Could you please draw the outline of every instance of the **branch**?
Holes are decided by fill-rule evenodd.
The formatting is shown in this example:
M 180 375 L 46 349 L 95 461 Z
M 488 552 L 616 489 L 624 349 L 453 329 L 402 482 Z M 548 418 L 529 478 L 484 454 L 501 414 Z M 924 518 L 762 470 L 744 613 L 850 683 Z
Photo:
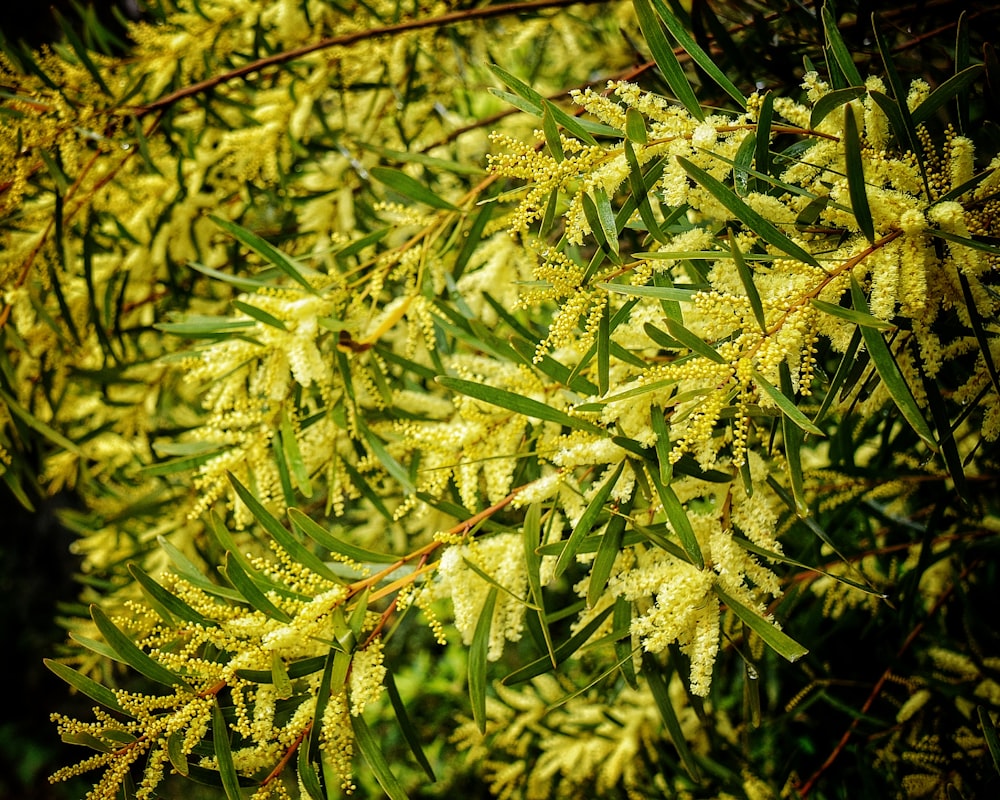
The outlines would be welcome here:
M 164 96 L 147 105 L 130 108 L 130 112 L 140 116 L 166 108 L 183 99 L 212 90 L 216 87 L 269 67 L 287 63 L 316 52 L 334 47 L 344 47 L 369 39 L 381 38 L 418 30 L 444 27 L 458 23 L 568 6 L 596 4 L 600 0 L 531 0 L 527 2 L 516 2 L 452 12 L 433 17 L 418 19 L 326 38 L 310 44 L 253 61 L 240 67 L 195 83 Z

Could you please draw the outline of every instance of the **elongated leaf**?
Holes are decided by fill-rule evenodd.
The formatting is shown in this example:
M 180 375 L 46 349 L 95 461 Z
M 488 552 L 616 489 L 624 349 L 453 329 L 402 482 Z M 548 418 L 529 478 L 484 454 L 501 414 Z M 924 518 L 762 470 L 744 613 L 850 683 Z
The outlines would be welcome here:
M 296 529 L 332 553 L 336 553 L 359 563 L 380 563 L 384 564 L 393 563 L 399 560 L 395 555 L 370 550 L 340 539 L 300 510 L 296 508 L 289 508 L 288 513 L 289 518 Z
M 185 731 L 177 730 L 170 734 L 167 739 L 167 753 L 171 766 L 181 775 L 187 776 L 190 772 L 187 757 L 183 751 L 183 747 Z
M 638 687 L 637 675 L 635 666 L 631 635 L 623 635 L 614 642 L 616 658 L 621 666 L 622 674 L 629 686 L 634 689 Z M 633 616 L 632 601 L 627 600 L 624 596 L 618 595 L 615 600 L 612 626 L 613 630 L 628 630 Z
M 591 531 L 624 469 L 625 462 L 621 461 L 611 476 L 603 483 L 588 504 L 584 512 L 580 517 L 557 560 L 553 574 L 557 579 L 573 563 L 585 536 Z
M 217 697 L 213 707 L 213 714 L 212 729 L 213 747 L 217 761 L 219 773 L 227 800 L 243 800 L 243 794 L 240 787 L 240 782 L 236 770 L 230 745 L 229 730 Z
M 606 526 L 594 561 L 592 565 L 588 586 L 587 599 L 589 608 L 595 606 L 603 594 L 610 576 L 615 561 L 622 547 L 622 543 L 628 515 L 631 511 L 634 489 L 633 494 L 627 502 L 613 512 Z
M 273 603 L 256 584 L 243 567 L 238 559 L 233 557 L 231 552 L 227 552 L 221 570 L 228 580 L 244 599 L 248 603 L 255 609 L 272 618 L 284 623 L 292 622 L 292 616 Z
M 563 663 L 580 649 L 594 634 L 601 627 L 608 615 L 612 613 L 614 607 L 610 605 L 594 616 L 583 628 L 582 628 L 568 640 L 555 648 L 555 657 L 557 665 Z M 504 677 L 501 682 L 505 685 L 512 685 L 552 671 L 553 666 L 550 657 L 546 655 L 518 669 Z M 566 611 L 576 613 L 583 608 L 578 606 L 575 608 L 571 607 Z
M 822 430 L 815 426 L 795 404 L 792 400 L 770 383 L 758 371 L 753 370 L 752 374 L 755 382 L 779 407 L 784 415 L 804 431 L 820 436 L 825 436 Z
M 280 431 L 281 447 L 291 472 L 302 495 L 307 498 L 311 497 L 313 493 L 309 472 L 299 447 L 296 435 L 287 412 L 283 410 L 281 418 Z
M 43 662 L 47 668 L 75 689 L 100 704 L 121 713 L 122 709 L 113 691 L 67 665 L 51 659 L 44 659 Z
M 196 565 L 175 546 L 163 536 L 158 536 L 157 541 L 159 545 L 167 554 L 177 571 L 186 581 L 208 593 L 221 597 L 242 602 L 242 598 L 240 594 L 229 587 L 221 586 L 213 583 L 200 571 Z
M 597 426 L 584 420 L 571 416 L 565 412 L 541 402 L 501 389 L 478 383 L 448 376 L 441 376 L 436 378 L 437 383 L 448 389 L 473 398 L 514 412 L 526 416 L 605 436 L 606 432 Z
M 885 341 L 876 329 L 862 325 L 860 329 L 867 349 L 877 372 L 899 411 L 924 442 L 933 450 L 938 450 L 933 434 Z M 860 286 L 852 275 L 852 297 L 855 309 L 864 313 L 870 312 Z
M 449 202 L 439 197 L 418 180 L 400 171 L 384 167 L 373 167 L 370 172 L 372 176 L 398 194 L 409 199 L 443 210 L 457 211 L 459 209 Z
M 645 119 L 641 112 L 630 106 L 626 111 L 626 128 L 625 132 L 628 141 L 645 145 L 648 141 L 648 136 L 645 124 Z
M 816 267 L 821 267 L 812 255 L 796 244 L 767 220 L 751 208 L 730 189 L 711 175 L 682 156 L 678 156 L 677 160 L 693 179 L 707 190 L 726 208 L 750 230 L 776 248 L 798 260 Z
M 837 22 L 830 9 L 830 2 L 825 2 L 822 9 L 822 17 L 827 45 L 832 52 L 836 62 L 850 86 L 862 86 L 864 83 L 854 62 L 852 53 L 844 41 L 837 26 Z
M 739 619 L 762 638 L 766 644 L 790 662 L 794 662 L 807 654 L 808 650 L 754 611 L 730 596 L 717 584 L 713 588 L 714 592 Z
M 689 519 L 685 510 L 679 499 L 671 486 L 662 482 L 657 471 L 650 469 L 649 474 L 671 526 L 691 562 L 699 569 L 704 569 L 705 564 L 703 555 Z
M 755 180 L 758 190 L 766 190 L 765 180 L 769 177 L 772 171 L 772 164 L 770 148 L 771 132 L 773 114 L 774 92 L 768 91 L 764 96 L 758 116 L 758 123 L 755 138 L 755 152 L 754 161 L 756 173 L 761 176 Z
M 495 604 L 499 590 L 495 586 L 490 589 L 476 625 L 468 657 L 468 683 L 471 707 L 474 719 L 481 733 L 485 733 L 487 720 L 486 715 L 487 659 Z
M 215 215 L 208 215 L 216 224 L 246 246 L 261 256 L 270 264 L 279 269 L 312 294 L 319 294 L 304 275 L 303 268 L 284 253 L 254 233 L 230 221 Z
M 671 740 L 687 771 L 693 780 L 700 781 L 700 769 L 686 741 L 678 718 L 672 704 L 666 679 L 661 673 L 661 667 L 652 657 L 647 655 L 643 661 L 643 674 Z
M 408 796 L 402 785 L 392 772 L 379 743 L 361 715 L 351 715 L 351 723 L 357 744 L 365 761 L 390 800 L 408 800 Z
M 815 299 L 810 301 L 814 307 L 828 314 L 853 323 L 860 326 L 866 326 L 882 330 L 887 330 L 895 327 L 889 323 L 877 318 L 870 314 L 824 301 Z
M 229 473 L 228 477 L 237 494 L 250 511 L 253 516 L 261 525 L 290 556 L 295 561 L 323 577 L 334 582 L 340 582 L 324 561 L 305 547 L 269 512 L 235 476 Z
M 868 90 L 863 86 L 853 86 L 828 92 L 820 98 L 813 107 L 810 116 L 810 127 L 814 129 L 834 110 L 866 94 Z
M 233 306 L 251 317 L 264 324 L 278 329 L 284 331 L 289 330 L 283 321 L 260 308 L 251 304 L 238 300 L 233 300 Z
M 786 466 L 789 477 L 795 512 L 801 518 L 808 518 L 809 509 L 804 489 L 804 478 L 801 460 L 801 449 L 804 436 L 804 431 L 802 427 L 794 422 L 787 414 L 783 414 L 781 420 L 781 427 Z M 783 360 L 779 365 L 779 369 L 781 384 L 781 394 L 787 399 L 793 395 L 791 376 L 787 362 Z
M 412 753 L 428 778 L 432 782 L 437 781 L 433 768 L 423 751 L 418 732 L 410 719 L 406 708 L 400 695 L 391 670 L 386 672 L 384 684 L 398 723 L 406 741 Z
M 83 454 L 79 447 L 73 442 L 23 408 L 10 394 L 0 389 L 0 398 L 6 405 L 10 412 L 30 428 L 61 448 L 73 454 L 82 456 Z
M 870 243 L 874 243 L 875 237 L 874 225 L 867 195 L 858 129 L 854 113 L 850 104 L 845 106 L 844 137 L 843 141 L 849 194 L 853 213 L 861 231 Z
M 672 36 L 697 65 L 725 92 L 742 108 L 746 109 L 747 101 L 745 97 L 718 66 L 712 56 L 705 52 L 691 35 L 685 26 L 669 9 L 666 3 L 661 0 L 653 0 L 653 4 L 660 18 Z
M 747 295 L 748 301 L 755 318 L 761 331 L 766 334 L 767 330 L 766 321 L 762 301 L 753 279 L 753 275 L 747 264 L 739 247 L 734 234 L 730 231 L 729 239 L 731 250 L 738 273 Z
M 646 297 L 661 300 L 668 300 L 680 302 L 693 302 L 695 294 L 704 289 L 686 287 L 634 285 L 607 283 L 596 283 L 597 287 L 622 295 L 640 297 Z
M 991 718 L 989 710 L 983 706 L 979 706 L 977 710 L 981 728 L 996 771 L 1000 775 L 1000 737 L 998 737 L 997 726 Z
M 310 800 L 328 800 L 328 796 L 324 790 L 314 763 L 310 757 L 310 746 L 314 728 L 310 730 L 297 750 L 296 767 L 299 780 Z
M 912 120 L 915 125 L 919 125 L 929 120 L 931 116 L 952 99 L 972 84 L 980 75 L 984 69 L 983 65 L 978 64 L 966 68 L 944 82 L 928 95 L 924 100 L 912 113 Z
M 141 674 L 155 682 L 170 686 L 187 686 L 182 678 L 156 661 L 141 649 L 124 633 L 116 626 L 99 606 L 91 605 L 91 616 L 105 640 L 120 660 Z
M 716 363 L 723 364 L 727 361 L 712 347 L 690 331 L 680 323 L 667 317 L 666 322 L 670 335 L 694 353 Z
M 692 116 L 699 120 L 703 120 L 705 115 L 687 78 L 662 29 L 659 18 L 654 12 L 649 0 L 632 0 L 643 36 L 658 67 L 671 90 Z
M 177 618 L 192 622 L 207 627 L 216 626 L 216 622 L 207 618 L 180 598 L 167 590 L 135 564 L 130 562 L 127 566 L 129 572 L 139 585 L 149 601 L 163 613 L 166 613 L 168 622 L 173 618 Z
M 543 130 L 550 153 L 557 163 L 565 160 L 565 156 L 562 145 L 557 123 L 556 122 L 554 116 L 549 108 L 545 108 L 543 112 Z
M 744 138 L 733 160 L 733 177 L 735 191 L 741 197 L 745 197 L 755 186 L 749 177 L 757 147 L 757 133 L 750 132 Z
M 629 188 L 636 201 L 641 220 L 655 240 L 663 244 L 667 243 L 669 239 L 664 233 L 652 210 L 649 200 L 648 184 L 644 177 L 632 142 L 627 139 L 624 142 L 624 150 L 629 168 Z

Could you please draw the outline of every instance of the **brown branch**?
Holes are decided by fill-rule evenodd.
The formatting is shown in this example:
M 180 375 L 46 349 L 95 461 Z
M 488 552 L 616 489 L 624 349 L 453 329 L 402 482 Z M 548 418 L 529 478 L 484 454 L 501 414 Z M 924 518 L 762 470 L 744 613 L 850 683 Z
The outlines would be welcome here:
M 346 47 L 361 41 L 391 36 L 419 30 L 444 27 L 460 23 L 575 5 L 596 4 L 600 0 L 531 0 L 527 2 L 516 2 L 452 12 L 433 17 L 418 19 L 326 38 L 310 44 L 253 61 L 237 68 L 190 85 L 162 97 L 147 105 L 132 108 L 131 112 L 140 116 L 160 109 L 164 109 L 183 99 L 209 91 L 221 85 L 269 67 L 284 64 L 322 50 L 334 47 Z

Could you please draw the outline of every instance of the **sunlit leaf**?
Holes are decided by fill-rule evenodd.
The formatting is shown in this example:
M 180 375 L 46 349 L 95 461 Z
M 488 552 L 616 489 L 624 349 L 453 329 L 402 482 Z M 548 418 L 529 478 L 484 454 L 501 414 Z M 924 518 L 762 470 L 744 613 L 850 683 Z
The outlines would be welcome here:
M 745 624 L 762 638 L 765 643 L 781 656 L 791 662 L 795 662 L 809 651 L 754 611 L 730 596 L 717 583 L 712 589 L 724 604 Z

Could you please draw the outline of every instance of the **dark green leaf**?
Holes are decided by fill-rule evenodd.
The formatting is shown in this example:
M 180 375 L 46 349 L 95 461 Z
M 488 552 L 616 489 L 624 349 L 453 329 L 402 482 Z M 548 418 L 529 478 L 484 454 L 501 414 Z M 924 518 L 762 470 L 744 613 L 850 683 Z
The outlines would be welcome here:
M 810 117 L 810 128 L 815 129 L 835 109 L 865 95 L 868 90 L 863 86 L 853 86 L 843 89 L 833 90 L 821 96 L 813 107 Z
M 995 771 L 1000 775 L 1000 737 L 998 737 L 997 726 L 993 721 L 989 710 L 983 706 L 978 706 L 977 711 L 981 729 L 993 762 Z
M 590 533 L 598 518 L 604 510 L 605 504 L 622 473 L 625 465 L 624 460 L 618 464 L 614 472 L 605 481 L 591 499 L 584 512 L 580 517 L 557 560 L 553 573 L 554 577 L 558 578 L 574 561 L 585 536 Z
M 755 318 L 762 333 L 767 334 L 767 329 L 763 306 L 760 296 L 753 279 L 753 275 L 747 264 L 739 247 L 734 234 L 730 230 L 729 237 L 730 247 L 739 276 L 747 294 L 748 300 Z
M 213 746 L 218 765 L 219 774 L 228 800 L 243 800 L 243 794 L 240 787 L 240 782 L 236 770 L 231 749 L 228 728 L 217 697 L 213 706 L 212 732 L 213 736 Z
M 409 715 L 400 695 L 391 670 L 386 672 L 385 679 L 385 687 L 395 714 L 397 721 L 411 751 L 427 777 L 433 784 L 437 779 L 432 767 L 423 751 L 418 732 L 410 719 Z
M 852 308 L 848 308 L 821 300 L 815 299 L 810 301 L 814 307 L 828 314 L 853 323 L 860 326 L 866 326 L 882 330 L 892 329 L 894 326 L 868 313 L 860 312 Z
M 820 266 L 813 256 L 796 244 L 767 220 L 751 208 L 730 189 L 707 172 L 683 157 L 678 155 L 677 160 L 687 172 L 751 231 L 776 248 L 798 260 L 816 267 Z
M 207 627 L 216 626 L 215 621 L 208 619 L 185 602 L 162 586 L 135 564 L 130 562 L 127 566 L 129 572 L 139 585 L 147 599 L 170 624 L 174 617 Z
M 823 21 L 826 43 L 832 52 L 836 62 L 850 86 L 863 86 L 864 82 L 854 62 L 852 53 L 844 41 L 837 26 L 837 22 L 831 10 L 830 3 L 825 2 L 821 12 Z
M 691 562 L 699 569 L 704 569 L 705 564 L 703 555 L 689 519 L 685 510 L 679 499 L 671 486 L 662 482 L 657 471 L 650 469 L 649 474 L 671 526 Z
M 554 654 L 557 665 L 563 663 L 581 648 L 594 634 L 601 626 L 614 607 L 609 605 L 597 614 L 582 628 L 567 641 L 555 648 Z M 553 666 L 551 658 L 546 655 L 518 669 L 504 677 L 502 681 L 503 685 L 512 685 L 552 671 Z
M 845 106 L 844 137 L 843 142 L 844 148 L 847 180 L 852 209 L 859 228 L 869 242 L 874 244 L 875 236 L 874 225 L 867 195 L 858 129 L 852 106 L 849 104 Z
M 651 656 L 647 655 L 643 660 L 643 674 L 671 740 L 691 778 L 697 782 L 701 780 L 699 767 L 686 741 L 678 718 L 671 702 L 667 681 L 661 673 L 662 666 Z
M 362 564 L 367 563 L 394 563 L 400 559 L 394 555 L 370 550 L 340 539 L 300 510 L 296 508 L 290 508 L 287 515 L 295 528 L 327 550 Z
M 121 713 L 122 709 L 113 691 L 67 665 L 51 659 L 44 659 L 43 662 L 47 668 L 79 692 L 104 706 Z
M 156 661 L 136 645 L 132 640 L 116 626 L 99 606 L 91 605 L 91 616 L 105 640 L 121 661 L 152 681 L 170 686 L 187 686 L 182 678 Z
M 487 664 L 490 635 L 498 590 L 495 586 L 490 589 L 476 625 L 468 657 L 468 683 L 472 713 L 477 726 L 481 733 L 485 733 L 487 720 L 486 715 Z
M 628 140 L 635 143 L 645 145 L 648 141 L 648 136 L 643 115 L 636 108 L 630 107 L 626 109 L 626 128 L 625 132 Z
M 587 602 L 589 607 L 596 606 L 606 587 L 615 561 L 622 547 L 623 537 L 628 517 L 632 507 L 632 496 L 628 501 L 618 508 L 611 510 L 611 516 L 604 530 L 596 556 L 592 565 L 588 585 Z
M 662 29 L 659 18 L 654 12 L 649 0 L 632 0 L 643 36 L 658 67 L 671 90 L 692 116 L 699 120 L 703 120 L 705 115 L 687 78 Z
M 667 317 L 666 322 L 670 335 L 694 353 L 716 363 L 723 364 L 727 361 L 712 347 L 690 331 L 680 323 Z
M 233 300 L 234 307 L 262 323 L 286 332 L 288 329 L 283 321 L 260 308 L 251 304 L 238 300 Z
M 362 716 L 351 715 L 350 719 L 357 743 L 363 757 L 382 788 L 391 800 L 409 800 L 406 791 L 392 772 L 381 747 Z
M 730 596 L 716 584 L 713 588 L 714 592 L 739 619 L 762 638 L 766 644 L 790 662 L 795 662 L 809 651 L 754 611 Z
M 825 436 L 822 430 L 815 426 L 795 404 L 792 400 L 770 383 L 757 371 L 753 370 L 752 374 L 755 382 L 778 406 L 784 415 L 804 431 L 820 436 Z
M 924 100 L 912 113 L 912 120 L 914 125 L 919 125 L 928 121 L 930 117 L 953 98 L 966 89 L 980 76 L 984 68 L 980 63 L 967 68 L 948 79 L 934 90 Z
M 372 176 L 398 194 L 404 197 L 438 209 L 455 211 L 459 209 L 449 202 L 439 197 L 422 183 L 403 172 L 385 167 L 372 167 L 371 172 Z
M 208 215 L 216 224 L 246 246 L 261 256 L 270 264 L 278 268 L 312 294 L 319 294 L 303 273 L 303 267 L 288 256 L 263 239 L 252 232 L 230 221 L 215 215 Z
M 224 557 L 221 571 L 249 605 L 267 616 L 284 623 L 292 622 L 292 617 L 286 612 L 271 601 L 257 585 L 243 567 L 238 559 L 234 557 L 232 552 L 227 552 Z

